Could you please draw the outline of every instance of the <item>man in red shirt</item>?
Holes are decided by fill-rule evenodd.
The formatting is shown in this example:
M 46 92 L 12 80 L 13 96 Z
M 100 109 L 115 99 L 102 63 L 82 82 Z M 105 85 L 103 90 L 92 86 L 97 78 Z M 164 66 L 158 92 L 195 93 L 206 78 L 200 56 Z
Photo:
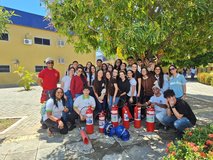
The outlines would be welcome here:
M 57 70 L 53 68 L 54 64 L 54 60 L 51 58 L 47 58 L 45 61 L 45 62 L 47 66 L 47 68 L 43 69 L 38 75 L 38 84 L 43 88 L 41 97 L 40 102 L 43 103 L 48 100 L 51 96 L 52 91 L 56 88 L 57 88 L 57 83 L 59 82 L 60 74 Z
M 47 66 L 47 68 L 43 69 L 38 75 L 38 81 L 37 81 L 39 85 L 43 88 L 40 101 L 41 103 L 45 103 L 51 96 L 52 93 L 55 88 L 57 88 L 57 83 L 59 82 L 60 74 L 57 70 L 53 68 L 54 64 L 54 60 L 52 58 L 48 57 L 49 58 L 46 58 L 45 62 Z M 41 121 L 42 127 L 43 129 L 47 129 L 47 127 L 43 122 L 41 117 Z

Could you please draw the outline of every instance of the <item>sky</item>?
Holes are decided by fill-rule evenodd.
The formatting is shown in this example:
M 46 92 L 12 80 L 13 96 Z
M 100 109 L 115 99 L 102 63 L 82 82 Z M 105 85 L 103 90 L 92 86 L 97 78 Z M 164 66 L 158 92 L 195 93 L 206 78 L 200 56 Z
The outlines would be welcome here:
M 36 14 L 44 16 L 46 15 L 46 11 L 44 7 L 40 6 L 40 0 L 0 0 L 0 6 L 2 6 L 11 8 L 27 12 Z

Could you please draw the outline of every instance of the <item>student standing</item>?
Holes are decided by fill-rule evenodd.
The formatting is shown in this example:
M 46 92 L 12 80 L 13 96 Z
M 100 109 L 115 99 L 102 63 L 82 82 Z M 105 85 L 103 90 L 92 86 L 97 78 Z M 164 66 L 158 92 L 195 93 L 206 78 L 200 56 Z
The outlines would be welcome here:
M 184 98 L 182 99 L 186 98 L 186 80 L 183 75 L 179 74 L 177 71 L 177 67 L 174 65 L 170 65 L 169 70 L 170 75 L 171 75 L 169 83 L 170 89 L 171 89 L 174 91 L 176 98 L 179 98 L 177 99 Z

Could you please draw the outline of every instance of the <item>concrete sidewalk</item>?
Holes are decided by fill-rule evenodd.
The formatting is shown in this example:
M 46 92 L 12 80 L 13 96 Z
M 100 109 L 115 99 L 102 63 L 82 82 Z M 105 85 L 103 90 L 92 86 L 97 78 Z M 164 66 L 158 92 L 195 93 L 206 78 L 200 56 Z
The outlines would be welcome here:
M 188 94 L 193 97 L 201 100 L 206 100 L 208 102 L 213 102 L 213 87 L 211 86 L 199 83 L 196 81 L 190 81 L 190 78 L 187 83 L 187 94 Z
M 46 130 L 40 129 L 40 108 L 39 99 L 41 91 L 41 87 L 33 87 L 33 90 L 29 92 L 24 91 L 20 88 L 16 88 L 0 89 L 0 93 L 1 97 L 0 102 L 0 117 L 23 117 L 22 121 L 18 124 L 10 129 L 5 133 L 0 135 L 0 159 L 6 160 L 11 159 L 25 159 L 29 160 L 38 159 L 113 159 L 162 159 L 165 153 L 166 144 L 174 137 L 174 133 L 169 132 L 161 134 L 157 129 L 154 133 L 146 133 L 144 126 L 140 129 L 134 129 L 131 123 L 130 133 L 131 137 L 128 142 L 124 142 L 116 137 L 108 137 L 102 134 L 98 134 L 97 126 L 94 134 L 90 135 L 91 144 L 87 145 L 83 145 L 79 132 L 77 128 L 72 131 L 67 135 L 57 135 L 51 138 L 47 136 Z M 198 125 L 213 123 L 213 88 L 196 82 L 187 82 L 187 93 L 188 97 L 187 100 L 198 118 Z

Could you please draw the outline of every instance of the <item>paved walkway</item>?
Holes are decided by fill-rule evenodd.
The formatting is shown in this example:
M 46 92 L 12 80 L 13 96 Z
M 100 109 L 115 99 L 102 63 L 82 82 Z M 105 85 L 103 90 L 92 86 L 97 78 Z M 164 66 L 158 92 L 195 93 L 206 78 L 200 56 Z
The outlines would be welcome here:
M 205 100 L 208 102 L 213 102 L 213 87 L 208 85 L 202 84 L 195 81 L 189 81 L 187 84 L 187 94 L 189 94 L 189 95 L 198 99 Z
M 0 160 L 16 159 L 25 159 L 29 160 L 40 159 L 115 159 L 162 159 L 162 157 L 165 153 L 166 144 L 171 140 L 171 133 L 165 134 L 160 134 L 157 129 L 155 133 L 147 133 L 144 127 L 136 130 L 132 127 L 129 129 L 131 137 L 128 142 L 124 142 L 115 137 L 108 137 L 97 132 L 97 128 L 94 134 L 90 135 L 91 143 L 88 145 L 83 145 L 78 129 L 72 130 L 67 136 L 57 135 L 52 138 L 47 137 L 46 131 L 41 129 L 40 128 L 39 99 L 41 91 L 41 88 L 36 86 L 29 92 L 24 91 L 20 88 L 14 88 L 0 89 L 0 93 L 1 97 L 0 102 L 0 118 L 7 117 L 22 117 L 22 120 L 16 125 L 3 134 L 0 133 Z M 187 100 L 198 118 L 198 124 L 213 123 L 213 87 L 208 86 L 195 82 L 187 82 L 187 93 L 188 97 Z

